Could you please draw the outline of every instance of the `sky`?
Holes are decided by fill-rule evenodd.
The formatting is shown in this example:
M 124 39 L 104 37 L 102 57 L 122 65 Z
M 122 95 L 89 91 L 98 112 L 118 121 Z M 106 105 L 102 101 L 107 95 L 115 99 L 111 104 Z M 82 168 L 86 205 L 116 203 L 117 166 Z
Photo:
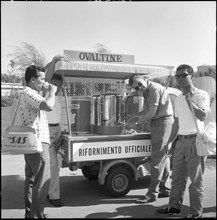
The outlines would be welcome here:
M 64 2 L 59 1 L 49 2 L 27 2 L 1 1 L 1 67 L 2 73 L 6 72 L 7 66 L 9 62 L 8 54 L 14 52 L 14 46 L 19 46 L 21 41 L 33 44 L 40 51 L 44 53 L 48 63 L 56 54 L 62 54 L 63 50 L 94 51 L 97 43 L 104 44 L 113 54 L 125 54 L 134 55 L 135 64 L 163 65 L 167 65 L 176 67 L 183 63 L 191 65 L 196 70 L 197 66 L 204 65 L 216 65 L 216 1 L 169 1 L 157 2 L 153 1 L 135 2 L 104 2 L 96 1 L 92 2 L 88 1 L 84 2 Z

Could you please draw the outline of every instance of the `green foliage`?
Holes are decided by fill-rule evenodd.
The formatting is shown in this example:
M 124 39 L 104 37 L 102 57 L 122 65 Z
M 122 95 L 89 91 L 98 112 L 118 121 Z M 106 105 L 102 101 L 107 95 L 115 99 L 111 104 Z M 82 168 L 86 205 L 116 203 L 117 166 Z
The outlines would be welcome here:
M 1 107 L 5 107 L 12 106 L 12 102 L 13 103 L 10 97 L 11 96 L 2 96 L 1 99 Z
M 8 73 L 11 74 L 24 76 L 25 71 L 28 66 L 31 65 L 44 66 L 45 64 L 45 57 L 43 53 L 37 50 L 33 44 L 24 42 L 23 43 L 22 41 L 20 46 L 14 46 L 14 52 L 7 55 L 11 58 L 10 62 L 9 67 L 10 65 L 10 70 L 8 70 Z
M 204 72 L 196 72 L 194 75 L 194 77 L 198 77 L 209 76 L 215 79 L 216 81 L 216 73 L 215 69 L 211 68 L 208 68 L 208 71 Z
M 17 75 L 11 74 L 1 74 L 1 82 L 10 83 L 22 83 L 24 81 L 24 77 L 21 77 Z
M 19 91 L 18 93 L 17 89 L 12 89 L 9 95 L 7 96 L 2 96 L 1 99 L 1 107 L 7 107 L 12 106 L 14 102 L 19 96 Z
M 7 96 L 1 96 L 1 106 L 4 107 L 8 107 L 13 105 L 14 101 L 18 96 L 19 95 L 18 90 L 12 87 L 12 88 L 9 95 Z M 23 85 L 24 81 L 24 77 L 19 77 L 18 75 L 2 74 L 1 75 L 1 82 L 10 83 L 22 83 Z
M 111 53 L 111 51 L 106 45 L 99 43 L 98 43 L 93 47 L 95 47 L 95 51 L 98 53 Z

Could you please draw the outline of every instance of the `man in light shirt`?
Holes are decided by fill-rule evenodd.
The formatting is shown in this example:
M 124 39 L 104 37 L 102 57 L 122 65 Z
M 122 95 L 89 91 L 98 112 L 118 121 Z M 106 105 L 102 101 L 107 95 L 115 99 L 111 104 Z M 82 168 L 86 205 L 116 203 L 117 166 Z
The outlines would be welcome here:
M 45 69 L 41 67 L 33 65 L 30 65 L 25 72 L 25 76 L 26 86 L 21 93 L 20 98 L 21 121 L 21 125 L 35 128 L 42 145 L 44 151 L 32 154 L 24 154 L 25 162 L 25 172 L 24 191 L 25 213 L 25 219 L 34 218 L 46 218 L 46 214 L 44 213 L 44 209 L 46 205 L 46 196 L 48 192 L 49 188 L 50 176 L 50 164 L 49 147 L 50 143 L 49 132 L 48 124 L 45 112 L 52 111 L 55 101 L 55 94 L 57 87 L 51 84 L 47 87 L 47 98 L 41 95 L 45 81 Z
M 151 81 L 144 75 L 139 74 L 135 74 L 130 76 L 129 81 L 129 85 L 137 91 L 144 99 L 144 110 L 131 114 L 127 122 L 127 128 L 135 128 L 142 125 L 145 121 L 150 121 L 151 143 L 152 147 L 151 158 L 151 179 L 147 193 L 141 199 L 137 199 L 137 203 L 150 203 L 156 201 L 157 198 L 169 197 L 170 189 L 170 159 L 168 154 L 168 150 L 169 146 L 167 145 L 171 132 L 172 126 L 174 121 L 173 110 L 169 95 L 166 90 L 166 88 L 159 84 Z
M 48 68 L 46 74 L 46 81 L 56 86 L 57 90 L 55 94 L 55 104 L 53 110 L 49 112 L 46 112 L 49 127 L 50 135 L 50 140 L 51 144 L 49 149 L 50 157 L 50 170 L 51 174 L 50 185 L 48 193 L 50 203 L 55 206 L 57 207 L 61 207 L 63 205 L 60 198 L 60 193 L 59 174 L 60 168 L 58 156 L 58 149 L 60 145 L 61 141 L 61 129 L 60 125 L 61 119 L 61 107 L 59 99 L 59 95 L 62 88 L 63 81 L 61 75 L 53 75 L 54 70 L 55 66 L 55 63 L 63 58 L 61 55 L 56 55 L 53 59 L 51 63 L 47 66 Z
M 183 64 L 177 68 L 175 77 L 182 92 L 175 100 L 175 120 L 171 135 L 168 142 L 171 143 L 177 135 L 177 140 L 174 155 L 172 177 L 172 186 L 170 194 L 168 207 L 156 210 L 155 214 L 162 216 L 179 216 L 181 212 L 181 207 L 183 202 L 187 179 L 190 178 L 189 192 L 190 202 L 190 212 L 187 218 L 202 218 L 202 214 L 203 210 L 202 203 L 204 193 L 203 184 L 203 175 L 205 168 L 205 157 L 198 156 L 196 148 L 196 142 L 197 130 L 194 122 L 194 118 L 190 106 L 190 102 L 192 102 L 194 113 L 195 111 L 196 120 L 199 130 L 204 129 L 204 121 L 210 109 L 209 107 L 210 103 L 208 92 L 195 87 L 192 82 L 193 73 L 193 69 L 190 65 Z

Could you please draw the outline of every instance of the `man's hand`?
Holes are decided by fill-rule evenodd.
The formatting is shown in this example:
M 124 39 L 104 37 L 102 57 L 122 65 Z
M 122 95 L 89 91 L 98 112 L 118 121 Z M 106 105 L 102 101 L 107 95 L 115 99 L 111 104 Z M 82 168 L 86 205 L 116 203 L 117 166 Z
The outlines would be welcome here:
M 62 139 L 62 135 L 61 135 L 57 143 L 55 143 L 54 148 L 58 153 L 58 151 L 62 143 L 63 137 Z
M 167 157 L 171 157 L 172 155 L 172 150 L 173 152 L 172 146 L 172 142 L 168 143 L 164 148 L 166 158 Z
M 52 61 L 54 61 L 54 63 L 55 63 L 62 60 L 62 59 L 66 59 L 66 56 L 64 55 L 59 54 L 55 56 L 54 56 Z
M 127 120 L 126 124 L 128 129 L 137 129 L 139 125 L 138 126 L 137 120 L 138 122 L 138 117 L 140 116 L 136 116 L 132 117 L 132 116 Z
M 136 118 L 134 117 L 140 117 L 136 114 L 138 113 L 132 113 L 134 114 L 127 115 L 128 120 L 132 120 Z
M 54 84 L 49 84 L 49 86 L 48 91 L 54 93 L 56 93 L 57 89 L 57 86 L 53 85 Z
M 46 81 L 50 83 L 54 73 L 55 68 L 55 64 L 59 61 L 61 61 L 61 60 L 66 58 L 67 59 L 65 55 L 57 54 L 59 55 L 54 56 L 51 62 L 50 62 L 45 66 L 46 72 Z

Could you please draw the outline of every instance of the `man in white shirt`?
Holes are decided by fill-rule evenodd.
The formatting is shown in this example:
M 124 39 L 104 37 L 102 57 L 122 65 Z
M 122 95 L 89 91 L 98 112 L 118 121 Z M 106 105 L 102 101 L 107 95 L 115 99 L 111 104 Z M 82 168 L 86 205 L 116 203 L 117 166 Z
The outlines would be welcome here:
M 31 127 L 35 128 L 42 145 L 44 151 L 32 154 L 24 154 L 25 162 L 25 172 L 24 191 L 25 213 L 25 218 L 46 218 L 46 215 L 44 214 L 44 210 L 46 203 L 46 196 L 48 192 L 49 187 L 50 175 L 50 167 L 49 144 L 50 146 L 49 131 L 48 124 L 46 116 L 45 111 L 50 111 L 53 109 L 55 101 L 55 93 L 57 89 L 56 86 L 50 84 L 47 90 L 48 94 L 46 98 L 40 95 L 42 89 L 45 82 L 45 69 L 34 65 L 30 65 L 25 72 L 25 76 L 26 86 L 21 93 L 20 99 L 21 121 L 22 125 Z
M 50 170 L 51 174 L 50 185 L 48 193 L 50 203 L 55 206 L 58 207 L 64 206 L 63 205 L 60 198 L 60 192 L 59 175 L 60 167 L 58 157 L 58 149 L 60 145 L 61 141 L 61 129 L 60 125 L 61 119 L 61 107 L 59 99 L 59 95 L 62 88 L 63 81 L 61 75 L 53 75 L 55 64 L 55 63 L 63 58 L 63 56 L 59 55 L 58 55 L 53 58 L 52 62 L 48 65 L 48 69 L 46 73 L 46 81 L 56 86 L 57 90 L 55 94 L 55 104 L 53 110 L 49 112 L 46 112 L 49 127 L 50 135 L 50 142 L 51 142 L 49 150 L 50 156 Z
M 204 191 L 203 190 L 203 175 L 205 168 L 205 157 L 198 156 L 196 148 L 196 140 L 197 132 L 192 112 L 190 109 L 190 101 L 192 103 L 196 118 L 196 120 L 199 130 L 204 129 L 204 121 L 207 115 L 210 110 L 209 106 L 210 102 L 208 93 L 205 91 L 194 87 L 192 81 L 193 73 L 193 69 L 190 65 L 183 64 L 178 67 L 176 71 L 176 80 L 182 92 L 175 100 L 175 121 L 169 141 L 170 145 L 177 135 L 177 140 L 174 155 L 172 177 L 172 186 L 170 194 L 169 203 L 167 207 L 157 210 L 155 214 L 162 216 L 171 216 L 180 215 L 181 211 L 181 206 L 183 202 L 186 185 L 189 176 L 191 182 L 189 186 L 190 208 L 190 212 L 187 218 L 202 218 L 202 212 L 203 210 L 202 203 Z

